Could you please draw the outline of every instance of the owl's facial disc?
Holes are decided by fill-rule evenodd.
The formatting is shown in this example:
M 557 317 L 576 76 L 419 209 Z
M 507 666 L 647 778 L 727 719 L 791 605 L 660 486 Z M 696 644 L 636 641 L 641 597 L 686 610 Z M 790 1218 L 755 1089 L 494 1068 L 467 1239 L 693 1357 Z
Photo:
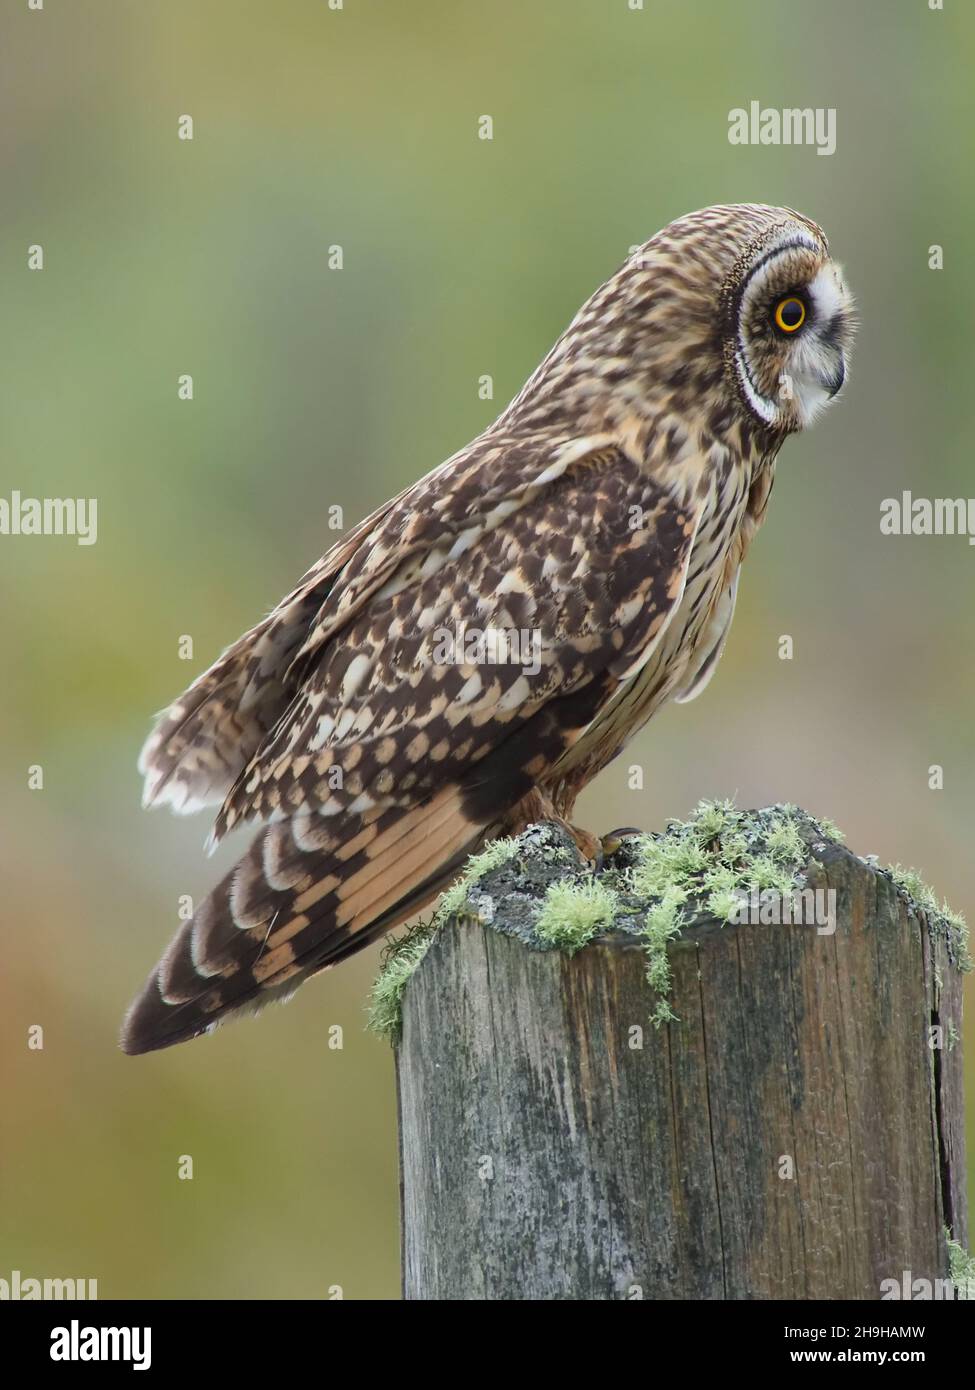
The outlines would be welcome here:
M 848 351 L 853 333 L 852 300 L 826 248 L 807 228 L 795 223 L 773 240 L 760 248 L 741 279 L 737 293 L 732 354 L 739 395 L 748 411 L 767 425 L 790 433 L 809 426 L 838 392 L 846 377 Z

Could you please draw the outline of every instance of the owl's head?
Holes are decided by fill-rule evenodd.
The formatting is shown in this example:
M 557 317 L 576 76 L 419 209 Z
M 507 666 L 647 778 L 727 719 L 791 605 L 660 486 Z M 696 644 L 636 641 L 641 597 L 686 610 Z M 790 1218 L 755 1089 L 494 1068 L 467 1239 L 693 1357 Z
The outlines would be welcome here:
M 737 416 L 748 427 L 780 437 L 808 426 L 835 396 L 845 380 L 854 327 L 852 299 L 830 254 L 825 234 L 814 222 L 792 209 L 754 204 L 713 206 L 677 219 L 640 248 L 620 272 L 611 300 L 633 328 L 633 359 L 658 400 L 663 386 L 670 408 L 687 418 L 699 418 L 703 409 L 717 435 Z
M 616 419 L 673 420 L 716 438 L 764 435 L 767 448 L 774 448 L 784 435 L 809 425 L 839 390 L 845 378 L 854 325 L 852 300 L 819 226 L 792 209 L 750 204 L 713 206 L 677 219 L 651 238 L 586 303 L 503 417 L 546 426 L 558 418 L 594 431 Z
M 845 380 L 854 327 L 852 299 L 830 254 L 825 234 L 814 222 L 792 209 L 752 204 L 714 206 L 682 217 L 655 235 L 622 269 L 614 297 L 631 325 L 639 325 L 633 340 L 634 358 L 657 386 L 672 387 L 671 405 L 680 413 L 700 416 L 702 408 L 714 419 L 713 429 L 733 415 L 778 437 L 808 426 L 835 396 Z
M 825 236 L 817 225 L 789 209 L 745 208 L 725 210 L 739 212 L 747 229 L 753 224 L 754 214 L 771 215 L 771 224 L 749 239 L 723 281 L 721 292 L 722 353 L 727 375 L 743 406 L 757 420 L 774 429 L 789 433 L 809 426 L 836 395 L 846 379 L 848 354 L 854 333 L 853 303 L 838 266 L 832 261 Z

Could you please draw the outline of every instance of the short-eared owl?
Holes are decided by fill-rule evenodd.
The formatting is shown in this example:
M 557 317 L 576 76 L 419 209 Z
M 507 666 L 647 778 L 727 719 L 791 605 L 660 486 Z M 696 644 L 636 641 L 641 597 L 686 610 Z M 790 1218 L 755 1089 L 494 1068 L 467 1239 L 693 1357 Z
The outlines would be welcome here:
M 145 802 L 186 812 L 219 803 L 214 838 L 251 819 L 262 823 L 254 843 L 174 939 L 127 1015 L 121 1045 L 133 1053 L 164 1047 L 205 1031 L 234 1010 L 291 993 L 308 976 L 345 958 L 430 902 L 485 840 L 544 817 L 568 820 L 577 794 L 666 700 L 689 700 L 704 688 L 719 658 L 732 617 L 740 565 L 767 508 L 776 455 L 786 436 L 808 425 L 843 385 L 852 330 L 851 300 L 819 227 L 793 210 L 759 205 L 715 206 L 679 219 L 650 239 L 587 301 L 515 399 L 476 440 L 361 523 L 311 568 L 291 594 L 234 645 L 167 711 L 144 749 Z M 533 661 L 484 660 L 465 643 L 472 633 L 531 633 Z M 443 634 L 457 636 L 460 656 L 444 658 Z

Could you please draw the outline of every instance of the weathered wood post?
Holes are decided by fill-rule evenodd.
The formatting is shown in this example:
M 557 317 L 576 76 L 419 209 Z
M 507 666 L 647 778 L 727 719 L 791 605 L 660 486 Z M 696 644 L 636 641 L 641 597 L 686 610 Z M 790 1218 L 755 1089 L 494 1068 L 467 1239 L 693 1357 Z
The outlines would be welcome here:
M 881 870 L 836 843 L 833 831 L 791 807 L 742 814 L 727 805 L 706 807 L 659 838 L 629 841 L 594 883 L 556 827 L 535 827 L 473 869 L 444 905 L 436 933 L 407 943 L 385 1001 L 402 993 L 402 1031 L 398 1049 L 405 1296 L 410 1299 L 877 1299 L 906 1280 L 948 1281 L 946 1231 L 967 1244 L 962 1086 L 961 973 L 967 962 L 963 923 L 939 912 L 918 879 Z M 803 892 L 804 924 L 754 919 L 788 915 L 788 884 Z

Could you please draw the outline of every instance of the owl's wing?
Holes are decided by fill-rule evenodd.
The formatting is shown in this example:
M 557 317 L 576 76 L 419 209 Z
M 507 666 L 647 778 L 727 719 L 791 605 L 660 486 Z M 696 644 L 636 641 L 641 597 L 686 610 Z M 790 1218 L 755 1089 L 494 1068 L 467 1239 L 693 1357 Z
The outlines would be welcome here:
M 244 766 L 257 751 L 294 696 L 287 679 L 288 669 L 308 635 L 309 627 L 362 540 L 397 503 L 395 499 L 373 514 L 327 552 L 270 614 L 236 642 L 165 711 L 141 750 L 138 769 L 145 777 L 143 806 L 170 804 L 178 813 L 191 813 L 208 804 L 220 804 Z
M 142 751 L 139 768 L 145 775 L 144 805 L 170 804 L 177 811 L 190 812 L 228 797 L 228 814 L 216 828 L 240 818 L 241 774 L 292 730 L 317 704 L 336 704 L 341 692 L 331 691 L 317 665 L 335 638 L 349 628 L 375 597 L 378 601 L 377 618 L 397 593 L 414 594 L 435 573 L 464 582 L 464 557 L 481 534 L 506 533 L 507 518 L 544 497 L 561 477 L 600 468 L 584 460 L 605 460 L 607 436 L 571 440 L 493 434 L 475 443 L 381 508 L 329 551 L 274 610 L 231 648 L 166 711 Z M 364 634 L 372 648 L 384 649 L 396 630 L 382 630 L 381 621 L 376 632 Z M 334 650 L 325 661 L 333 680 L 343 657 Z M 406 629 L 413 632 L 409 598 L 404 606 Z M 351 659 L 354 644 L 344 639 L 340 652 Z M 504 568 L 510 558 L 501 554 L 497 561 Z M 498 572 L 486 576 L 497 585 Z
M 138 765 L 145 778 L 143 806 L 170 805 L 176 812 L 191 813 L 208 804 L 219 803 L 291 705 L 316 652 L 347 624 L 393 572 L 401 567 L 406 581 L 410 563 L 444 542 L 454 543 L 468 525 L 492 518 L 494 508 L 516 507 L 531 489 L 544 486 L 547 469 L 554 475 L 599 442 L 504 437 L 496 434 L 487 442 L 479 439 L 382 506 L 327 552 L 270 614 L 236 642 L 165 711 L 142 749 Z
M 404 556 L 396 569 L 377 565 L 380 580 L 357 605 L 345 601 L 372 566 L 364 564 L 328 600 L 291 669 L 302 677 L 293 700 L 239 776 L 216 821 L 215 839 L 243 820 L 363 814 L 413 804 L 447 782 L 473 781 L 472 768 L 507 743 L 546 706 L 565 713 L 579 733 L 624 674 L 658 636 L 680 598 L 697 518 L 620 449 L 606 446 L 589 451 L 533 489 L 509 494 L 430 547 Z M 522 773 L 525 791 L 562 749 L 538 750 L 534 773 Z M 337 616 L 343 605 L 354 610 L 344 625 Z
M 283 680 L 297 682 L 294 696 L 229 793 L 217 830 L 257 815 L 268 819 L 245 856 L 199 906 L 165 953 L 126 1018 L 122 1045 L 132 1053 L 165 1046 L 208 1029 L 231 1012 L 291 993 L 304 978 L 340 960 L 416 911 L 450 881 L 468 854 L 503 826 L 505 814 L 554 766 L 663 632 L 683 592 L 699 511 L 685 505 L 616 446 L 599 445 L 575 455 L 533 487 L 510 488 L 485 511 L 471 505 L 449 535 L 437 526 L 438 545 L 396 550 L 395 535 L 418 534 L 415 513 L 382 521 L 376 540 L 386 557 L 356 556 L 333 588 Z M 528 634 L 518 662 L 441 659 L 433 646 L 436 626 L 457 634 L 470 627 Z M 360 596 L 342 625 L 335 611 L 355 585 Z
M 488 447 L 472 445 L 380 507 L 328 551 L 268 615 L 222 654 L 162 715 L 140 752 L 139 771 L 145 776 L 143 806 L 169 805 L 177 813 L 190 814 L 209 804 L 219 804 L 291 704 L 302 680 L 293 666 L 300 653 L 305 668 L 316 651 L 343 627 L 393 571 L 441 540 L 461 533 L 467 509 L 487 510 L 521 494 L 545 468 L 540 457 L 554 454 L 528 441 Z

